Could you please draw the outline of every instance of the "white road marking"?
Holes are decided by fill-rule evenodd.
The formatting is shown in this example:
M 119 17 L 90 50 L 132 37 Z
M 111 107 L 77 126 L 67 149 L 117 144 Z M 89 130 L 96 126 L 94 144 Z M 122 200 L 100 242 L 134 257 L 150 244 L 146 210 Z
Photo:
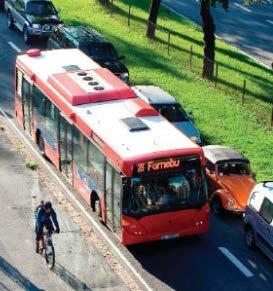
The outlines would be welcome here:
M 253 273 L 238 260 L 229 250 L 223 247 L 218 247 L 218 248 L 233 264 L 248 278 L 253 276 Z
M 13 128 L 24 142 L 24 143 L 28 145 L 35 155 L 38 160 L 43 164 L 55 179 L 59 183 L 69 196 L 91 223 L 97 230 L 108 244 L 115 252 L 117 255 L 141 283 L 145 289 L 149 291 L 154 291 L 146 282 L 125 256 L 123 255 L 116 245 L 115 245 L 104 231 L 102 227 L 95 220 L 85 209 L 72 193 L 61 180 L 54 172 L 45 161 L 43 157 L 40 154 L 17 127 L 14 122 L 10 119 L 8 117 L 0 106 L 0 113 L 5 117 L 8 122 Z
M 273 21 L 269 20 L 267 20 L 265 21 L 273 25 Z
M 253 11 L 237 3 L 233 4 L 238 7 L 247 12 L 251 12 Z
M 9 41 L 8 43 L 17 53 L 21 53 L 23 51 L 21 49 L 16 46 L 13 42 Z

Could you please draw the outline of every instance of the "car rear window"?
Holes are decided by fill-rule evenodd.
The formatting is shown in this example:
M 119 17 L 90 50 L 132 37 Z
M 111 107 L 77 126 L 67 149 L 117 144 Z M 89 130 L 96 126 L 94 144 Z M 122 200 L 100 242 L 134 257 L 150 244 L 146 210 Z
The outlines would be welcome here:
M 218 171 L 219 175 L 232 175 L 230 174 L 239 175 L 250 175 L 250 167 L 249 163 L 245 163 L 239 162 L 241 163 L 219 163 L 218 166 Z
M 94 59 L 113 59 L 118 58 L 118 56 L 117 52 L 114 47 L 110 44 L 86 44 L 84 45 L 80 45 L 79 48 L 85 53 Z
M 188 121 L 189 119 L 187 116 L 187 115 L 183 108 L 178 104 L 153 104 L 153 107 L 163 116 L 169 121 L 172 122 L 181 122 Z

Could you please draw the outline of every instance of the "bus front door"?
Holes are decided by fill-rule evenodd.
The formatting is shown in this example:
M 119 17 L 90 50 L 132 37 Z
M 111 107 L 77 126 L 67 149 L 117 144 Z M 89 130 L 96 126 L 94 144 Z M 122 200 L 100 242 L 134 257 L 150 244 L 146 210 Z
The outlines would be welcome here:
M 106 173 L 105 190 L 106 200 L 105 198 L 106 208 L 105 206 L 106 212 L 106 219 L 107 223 L 113 230 L 115 232 L 120 235 L 121 227 L 120 228 L 121 223 L 121 179 L 120 175 L 112 166 L 107 163 L 106 164 Z
M 23 104 L 24 122 L 24 127 L 26 131 L 30 134 L 31 134 L 31 130 L 32 114 L 32 108 L 31 87 L 32 86 L 23 76 L 22 85 L 22 98 Z
M 105 204 L 106 215 L 106 219 L 107 225 L 113 229 L 114 229 L 113 212 L 113 183 L 112 179 L 113 177 L 112 172 L 113 170 L 111 166 L 107 163 L 106 164 L 106 168 L 105 187 L 105 193 L 106 197 L 105 201 L 106 205 Z
M 72 181 L 72 126 L 64 117 L 60 116 L 60 142 L 59 140 L 60 148 L 60 160 L 61 170 L 70 181 Z

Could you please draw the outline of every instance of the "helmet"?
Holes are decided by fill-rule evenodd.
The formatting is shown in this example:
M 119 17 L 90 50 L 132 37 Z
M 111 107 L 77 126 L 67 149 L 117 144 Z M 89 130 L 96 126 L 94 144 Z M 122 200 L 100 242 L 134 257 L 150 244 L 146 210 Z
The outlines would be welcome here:
M 49 201 L 48 201 L 44 204 L 44 208 L 47 209 L 52 209 L 52 203 Z

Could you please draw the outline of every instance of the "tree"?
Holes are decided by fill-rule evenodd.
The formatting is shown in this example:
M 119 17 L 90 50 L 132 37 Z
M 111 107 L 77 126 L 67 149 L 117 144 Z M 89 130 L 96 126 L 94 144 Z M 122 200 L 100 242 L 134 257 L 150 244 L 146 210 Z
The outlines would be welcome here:
M 226 11 L 228 7 L 228 0 L 200 0 L 201 4 L 200 10 L 200 14 L 202 19 L 202 26 L 204 34 L 204 49 L 203 72 L 203 77 L 212 80 L 213 78 L 215 54 L 215 27 L 214 23 L 213 18 L 210 12 L 210 7 L 215 5 L 217 1 L 220 2 Z M 161 0 L 151 0 L 151 2 L 147 27 L 146 36 L 152 39 L 155 37 L 155 27 L 161 2 Z
M 203 71 L 203 77 L 212 80 L 214 76 L 214 72 L 215 50 L 215 26 L 213 18 L 210 12 L 210 7 L 216 5 L 216 2 L 220 2 L 224 9 L 227 11 L 228 7 L 228 0 L 200 0 L 201 4 L 200 10 L 200 14 L 202 19 L 202 27 L 204 35 L 203 39 L 204 41 L 204 48 Z
M 161 0 L 151 0 L 151 4 L 150 6 L 148 22 L 147 27 L 146 36 L 149 38 L 153 39 L 155 36 L 155 27 L 157 20 L 159 9 L 160 8 Z
M 110 0 L 99 0 L 100 3 L 105 6 L 110 4 Z

